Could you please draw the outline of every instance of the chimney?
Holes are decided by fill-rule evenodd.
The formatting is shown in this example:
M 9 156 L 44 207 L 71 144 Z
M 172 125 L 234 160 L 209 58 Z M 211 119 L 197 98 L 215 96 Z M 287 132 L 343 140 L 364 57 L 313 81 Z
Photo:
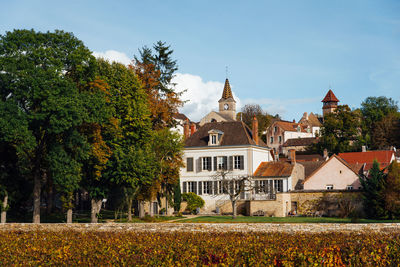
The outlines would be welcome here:
M 294 149 L 290 149 L 289 151 L 290 159 L 289 157 L 291 164 L 295 164 L 296 162 L 296 150 Z
M 196 127 L 195 123 L 191 123 L 190 128 L 190 136 L 194 134 L 196 131 Z
M 293 121 L 294 124 L 296 122 L 294 118 Z
M 258 121 L 255 115 L 253 116 L 252 127 L 253 139 L 257 145 L 259 144 L 258 139 Z
M 366 152 L 367 150 L 366 151 L 366 146 L 364 146 L 366 145 L 362 146 L 362 152 Z
M 323 150 L 323 158 L 326 160 L 328 157 L 328 152 L 326 148 Z
M 184 123 L 184 138 L 185 140 L 189 138 L 189 123 L 187 119 Z

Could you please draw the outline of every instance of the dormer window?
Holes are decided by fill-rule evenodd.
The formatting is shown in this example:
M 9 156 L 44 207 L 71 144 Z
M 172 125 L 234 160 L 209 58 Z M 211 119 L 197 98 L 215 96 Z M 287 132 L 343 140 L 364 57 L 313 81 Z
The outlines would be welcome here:
M 213 129 L 208 132 L 209 136 L 209 141 L 208 145 L 211 146 L 213 146 L 220 145 L 222 138 L 222 137 L 224 133 L 222 131 L 214 129 Z
M 297 127 L 297 132 L 300 132 L 301 130 L 301 128 L 299 124 Z

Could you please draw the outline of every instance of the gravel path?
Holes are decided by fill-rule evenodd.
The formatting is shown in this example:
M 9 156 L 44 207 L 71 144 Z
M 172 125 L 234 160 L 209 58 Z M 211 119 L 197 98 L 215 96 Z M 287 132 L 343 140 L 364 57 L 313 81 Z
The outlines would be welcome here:
M 84 231 L 110 231 L 159 232 L 171 232 L 175 231 L 194 232 L 283 232 L 287 233 L 302 232 L 314 232 L 312 233 L 337 231 L 344 232 L 400 232 L 400 223 L 358 224 L 313 223 L 311 224 L 305 223 L 297 224 L 287 223 L 283 224 L 275 223 L 180 223 L 116 223 L 94 224 L 80 224 L 76 223 L 72 224 L 24 224 L 14 223 L 0 224 L 0 231 L 36 231 L 40 230 L 51 231 L 63 231 L 67 230 Z

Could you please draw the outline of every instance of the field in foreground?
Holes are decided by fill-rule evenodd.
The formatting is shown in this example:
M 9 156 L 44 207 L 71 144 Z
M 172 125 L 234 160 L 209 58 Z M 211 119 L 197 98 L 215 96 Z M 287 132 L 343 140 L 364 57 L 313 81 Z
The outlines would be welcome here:
M 282 233 L 199 233 L 177 232 L 170 233 L 128 232 L 89 232 L 67 231 L 56 232 L 40 231 L 23 232 L 13 231 L 0 231 L 0 266 L 19 265 L 27 266 L 32 265 L 109 265 L 150 265 L 154 266 L 187 265 L 209 265 L 222 264 L 231 266 L 244 265 L 306 266 L 313 265 L 338 266 L 344 265 L 369 266 L 383 266 L 388 265 L 397 266 L 400 262 L 400 233 L 357 233 L 347 234 L 338 232 L 332 233 L 298 233 L 294 234 Z

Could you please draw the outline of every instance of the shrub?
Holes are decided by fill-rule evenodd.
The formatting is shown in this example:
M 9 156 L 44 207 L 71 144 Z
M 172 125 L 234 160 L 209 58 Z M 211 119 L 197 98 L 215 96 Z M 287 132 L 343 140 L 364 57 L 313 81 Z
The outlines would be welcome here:
M 190 193 L 186 193 L 182 194 L 182 199 L 187 202 L 187 207 L 185 208 L 191 212 L 191 213 L 195 213 L 197 208 L 201 208 L 204 207 L 205 202 L 204 201 L 201 197 L 192 192 L 188 192 Z

